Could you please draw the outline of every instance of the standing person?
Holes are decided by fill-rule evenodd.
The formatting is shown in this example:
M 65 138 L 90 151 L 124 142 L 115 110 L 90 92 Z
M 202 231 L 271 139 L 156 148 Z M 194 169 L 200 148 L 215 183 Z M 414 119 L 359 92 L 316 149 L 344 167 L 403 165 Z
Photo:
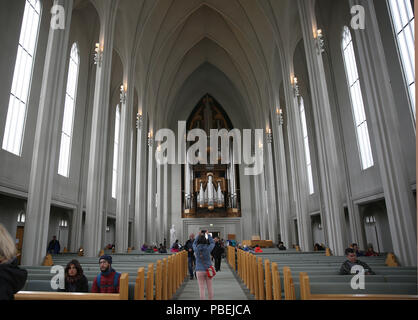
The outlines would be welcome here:
M 92 288 L 92 293 L 119 293 L 120 277 L 120 273 L 118 273 L 111 267 L 112 261 L 112 257 L 108 255 L 104 255 L 100 257 L 99 262 L 100 270 L 101 272 L 94 280 Z
M 60 244 L 56 237 L 57 236 L 53 236 L 53 238 L 50 242 L 48 246 L 48 248 L 47 252 L 50 254 L 58 254 L 60 251 Z
M 222 255 L 224 250 L 220 242 L 218 237 L 215 237 L 214 242 L 215 240 L 215 244 L 214 248 L 211 253 L 214 259 L 215 263 L 215 270 L 216 272 L 220 271 Z
M 65 269 L 65 287 L 64 292 L 73 292 L 88 293 L 88 281 L 84 274 L 83 270 L 78 260 L 75 259 L 70 261 L 67 265 Z
M 184 247 L 185 249 L 188 253 L 188 266 L 190 278 L 192 281 L 194 278 L 194 273 L 195 257 L 193 248 L 193 244 L 195 239 L 194 233 L 190 234 L 189 238 L 186 242 Z
M 6 229 L 0 223 L 0 300 L 14 300 L 14 294 L 21 290 L 24 286 L 26 282 L 27 276 L 27 271 L 19 268 L 16 256 L 16 250 L 15 243 L 10 235 Z
M 214 241 L 210 235 L 206 231 L 202 230 L 202 231 L 195 240 L 193 244 L 193 249 L 195 254 L 196 260 L 196 275 L 198 280 L 200 295 L 200 300 L 205 300 L 205 282 L 208 290 L 208 299 L 211 300 L 213 299 L 212 279 L 209 278 L 206 271 L 211 265 L 212 267 L 211 261 L 210 254 L 213 249 L 215 245 Z

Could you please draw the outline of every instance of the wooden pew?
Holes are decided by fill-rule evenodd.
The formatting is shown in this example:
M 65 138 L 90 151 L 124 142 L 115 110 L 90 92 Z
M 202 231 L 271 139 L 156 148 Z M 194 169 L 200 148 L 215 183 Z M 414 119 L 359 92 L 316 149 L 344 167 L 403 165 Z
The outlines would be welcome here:
M 377 294 L 312 294 L 310 288 L 310 282 L 309 277 L 306 272 L 300 272 L 300 288 L 301 300 L 418 300 L 418 295 L 399 295 Z
M 265 300 L 265 290 L 264 275 L 263 264 L 263 260 L 260 256 L 260 258 L 258 258 L 257 266 L 258 274 L 258 300 Z
M 266 259 L 265 262 L 265 294 L 266 292 L 265 299 L 268 300 L 272 300 L 273 296 L 272 291 L 272 274 L 270 266 L 270 260 Z
M 296 296 L 294 284 L 290 268 L 286 266 L 286 267 L 283 268 L 284 284 L 284 288 L 285 300 L 296 300 Z
M 276 300 L 282 300 L 282 296 L 281 291 L 282 293 L 281 287 L 281 283 L 280 276 L 277 263 L 272 263 L 272 272 L 273 292 L 273 299 Z
M 135 290 L 134 299 L 137 300 L 144 300 L 145 279 L 145 270 L 143 267 L 138 269 L 138 272 L 135 285 Z
M 25 291 L 21 291 L 14 295 L 15 300 L 128 300 L 129 278 L 128 273 L 122 273 L 120 279 L 120 292 L 116 294 L 89 293 L 78 293 L 56 292 L 45 292 Z
M 148 267 L 147 279 L 146 286 L 146 299 L 149 300 L 154 300 L 154 265 L 152 262 Z
M 163 259 L 162 272 L 162 278 L 163 276 L 162 282 L 163 286 L 162 291 L 162 299 L 164 300 L 168 300 L 168 267 L 167 258 L 165 258 Z
M 155 300 L 162 300 L 162 264 L 161 260 L 158 260 L 157 263 L 155 281 Z

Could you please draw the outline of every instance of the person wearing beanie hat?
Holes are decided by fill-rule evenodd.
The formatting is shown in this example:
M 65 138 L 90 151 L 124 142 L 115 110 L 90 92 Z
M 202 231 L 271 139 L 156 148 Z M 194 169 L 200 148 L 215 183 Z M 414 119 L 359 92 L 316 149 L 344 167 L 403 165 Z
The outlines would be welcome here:
M 109 255 L 102 255 L 99 260 L 100 273 L 94 280 L 92 287 L 92 293 L 119 293 L 120 273 L 116 272 L 111 266 L 112 262 L 112 257 Z

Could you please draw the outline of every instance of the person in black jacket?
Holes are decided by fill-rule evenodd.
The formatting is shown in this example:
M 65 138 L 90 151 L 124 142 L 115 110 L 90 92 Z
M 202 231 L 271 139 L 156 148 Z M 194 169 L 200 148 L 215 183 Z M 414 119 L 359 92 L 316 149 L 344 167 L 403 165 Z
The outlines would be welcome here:
M 27 278 L 27 271 L 19 268 L 16 256 L 16 249 L 15 244 L 12 238 L 5 228 L 0 223 L 0 300 L 14 300 L 14 294 L 21 290 L 24 286 L 26 282 Z
M 348 275 L 352 274 L 351 271 L 353 267 L 357 265 L 363 267 L 364 271 L 364 274 L 369 275 L 375 275 L 375 272 L 365 263 L 359 260 L 357 260 L 357 256 L 355 250 L 352 248 L 348 248 L 345 250 L 345 254 L 347 258 L 347 259 L 341 266 L 340 271 L 340 275 Z
M 220 271 L 222 255 L 224 251 L 224 248 L 222 247 L 218 237 L 215 237 L 215 246 L 211 253 L 215 261 L 215 270 L 216 272 Z
M 195 257 L 193 247 L 194 240 L 195 237 L 193 233 L 191 234 L 190 234 L 189 238 L 186 242 L 184 248 L 188 253 L 188 266 L 190 278 L 192 280 L 194 279 L 194 275 Z
M 83 272 L 83 270 L 78 260 L 74 259 L 68 263 L 65 269 L 65 287 L 64 292 L 71 292 L 88 293 L 88 281 Z

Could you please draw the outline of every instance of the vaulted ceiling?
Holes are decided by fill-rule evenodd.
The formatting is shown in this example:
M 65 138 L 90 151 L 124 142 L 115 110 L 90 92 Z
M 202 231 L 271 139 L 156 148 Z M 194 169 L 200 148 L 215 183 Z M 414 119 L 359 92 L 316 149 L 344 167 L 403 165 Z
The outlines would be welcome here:
M 230 115 L 233 122 L 240 126 L 265 126 L 270 111 L 275 109 L 279 75 L 275 74 L 279 69 L 283 42 L 288 46 L 293 42 L 298 29 L 296 4 L 290 0 L 120 0 L 116 19 L 115 48 L 125 66 L 129 61 L 135 65 L 136 81 L 135 85 L 139 98 L 139 109 L 146 109 L 156 127 L 173 125 L 178 120 L 185 120 L 201 97 L 208 92 L 216 98 Z M 91 0 L 97 8 L 101 1 Z M 75 5 L 81 5 L 82 0 L 77 0 Z

